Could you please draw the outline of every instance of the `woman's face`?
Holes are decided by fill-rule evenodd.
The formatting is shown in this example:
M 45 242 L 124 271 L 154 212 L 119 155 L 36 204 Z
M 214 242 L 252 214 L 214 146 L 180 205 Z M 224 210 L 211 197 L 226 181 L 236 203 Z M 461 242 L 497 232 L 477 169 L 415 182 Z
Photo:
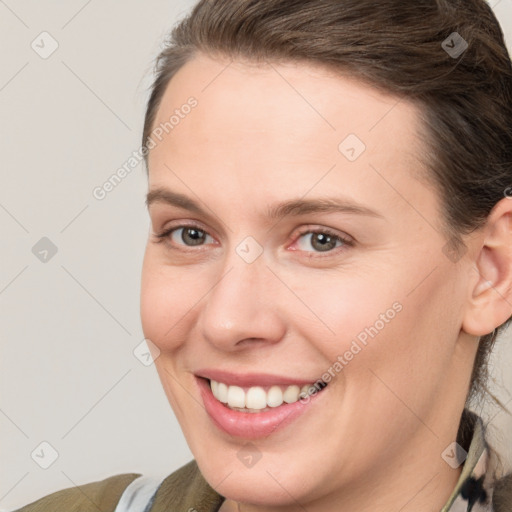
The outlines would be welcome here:
M 440 207 L 437 192 L 416 178 L 421 170 L 417 110 L 410 104 L 359 83 L 306 64 L 264 66 L 198 56 L 182 68 L 169 84 L 155 120 L 149 162 L 149 207 L 151 227 L 143 268 L 141 312 L 144 334 L 161 352 L 155 363 L 168 398 L 203 475 L 218 492 L 236 500 L 264 504 L 309 503 L 370 481 L 383 484 L 398 467 L 410 479 L 421 466 L 451 471 L 440 455 L 454 437 L 468 386 L 475 344 L 460 330 L 470 265 L 463 258 L 456 263 L 440 230 Z M 232 406 L 249 396 L 254 409 L 266 398 L 274 405 L 259 413 L 231 410 L 212 395 L 207 378 L 220 382 Z M 297 388 L 322 378 L 329 385 L 306 399 L 293 402 Z M 292 403 L 277 406 L 286 397 Z

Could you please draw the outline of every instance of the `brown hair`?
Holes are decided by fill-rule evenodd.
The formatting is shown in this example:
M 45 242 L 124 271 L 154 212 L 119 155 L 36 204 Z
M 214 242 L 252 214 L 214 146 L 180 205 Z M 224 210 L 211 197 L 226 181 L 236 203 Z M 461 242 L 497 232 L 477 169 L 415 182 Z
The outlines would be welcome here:
M 213 56 L 218 55 L 258 62 L 305 62 L 316 63 L 364 81 L 379 89 L 419 104 L 423 121 L 427 177 L 437 188 L 442 199 L 444 231 L 453 247 L 463 251 L 462 236 L 484 225 L 490 211 L 512 186 L 512 66 L 500 26 L 491 9 L 484 0 L 418 0 L 407 2 L 396 0 L 200 0 L 187 17 L 174 28 L 156 63 L 156 76 L 148 103 L 143 134 L 143 147 L 147 144 L 159 105 L 169 82 L 177 71 L 198 52 Z M 512 317 L 493 332 L 481 337 L 471 379 L 468 401 L 480 391 L 486 391 L 487 359 L 497 336 L 510 322 Z M 458 48 L 468 47 L 458 55 L 449 49 Z

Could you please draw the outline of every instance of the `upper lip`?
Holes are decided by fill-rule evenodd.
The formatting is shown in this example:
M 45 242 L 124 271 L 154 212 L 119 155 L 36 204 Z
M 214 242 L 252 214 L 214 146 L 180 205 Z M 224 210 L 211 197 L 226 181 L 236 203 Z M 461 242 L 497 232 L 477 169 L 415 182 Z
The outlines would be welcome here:
M 195 372 L 196 376 L 223 383 L 227 385 L 236 385 L 242 387 L 262 386 L 281 385 L 296 385 L 301 386 L 313 383 L 321 379 L 314 379 L 308 380 L 291 377 L 261 373 L 248 373 L 240 374 L 218 369 L 203 369 Z

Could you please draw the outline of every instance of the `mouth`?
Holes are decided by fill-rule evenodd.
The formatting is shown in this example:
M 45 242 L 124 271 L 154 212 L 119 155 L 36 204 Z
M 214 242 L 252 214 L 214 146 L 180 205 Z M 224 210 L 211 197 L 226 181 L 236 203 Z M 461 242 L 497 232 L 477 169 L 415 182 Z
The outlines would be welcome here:
M 205 409 L 214 425 L 231 436 L 247 439 L 255 439 L 268 436 L 288 425 L 321 401 L 328 384 L 320 380 L 306 384 L 302 381 L 286 383 L 281 378 L 279 383 L 268 383 L 273 379 L 268 377 L 261 379 L 250 377 L 235 379 L 223 378 L 223 380 L 203 377 L 196 375 L 196 379 L 204 405 Z M 233 385 L 232 381 L 237 379 L 237 383 Z M 260 381 L 261 385 L 253 385 Z

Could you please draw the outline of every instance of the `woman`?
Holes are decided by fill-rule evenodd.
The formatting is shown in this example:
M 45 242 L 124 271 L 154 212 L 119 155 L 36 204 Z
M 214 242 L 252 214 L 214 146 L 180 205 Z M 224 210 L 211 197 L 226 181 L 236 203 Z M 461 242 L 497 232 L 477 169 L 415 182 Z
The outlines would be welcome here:
M 176 28 L 158 60 L 157 75 L 147 109 L 143 138 L 149 181 L 147 201 L 152 225 L 143 265 L 141 319 L 164 388 L 195 459 L 159 483 L 131 473 L 56 493 L 20 510 L 261 511 L 512 511 L 511 476 L 486 441 L 483 421 L 468 409 L 469 400 L 485 390 L 485 364 L 496 337 L 510 321 L 512 312 L 512 105 L 512 67 L 498 23 L 484 0 L 379 0 L 202 0 Z

